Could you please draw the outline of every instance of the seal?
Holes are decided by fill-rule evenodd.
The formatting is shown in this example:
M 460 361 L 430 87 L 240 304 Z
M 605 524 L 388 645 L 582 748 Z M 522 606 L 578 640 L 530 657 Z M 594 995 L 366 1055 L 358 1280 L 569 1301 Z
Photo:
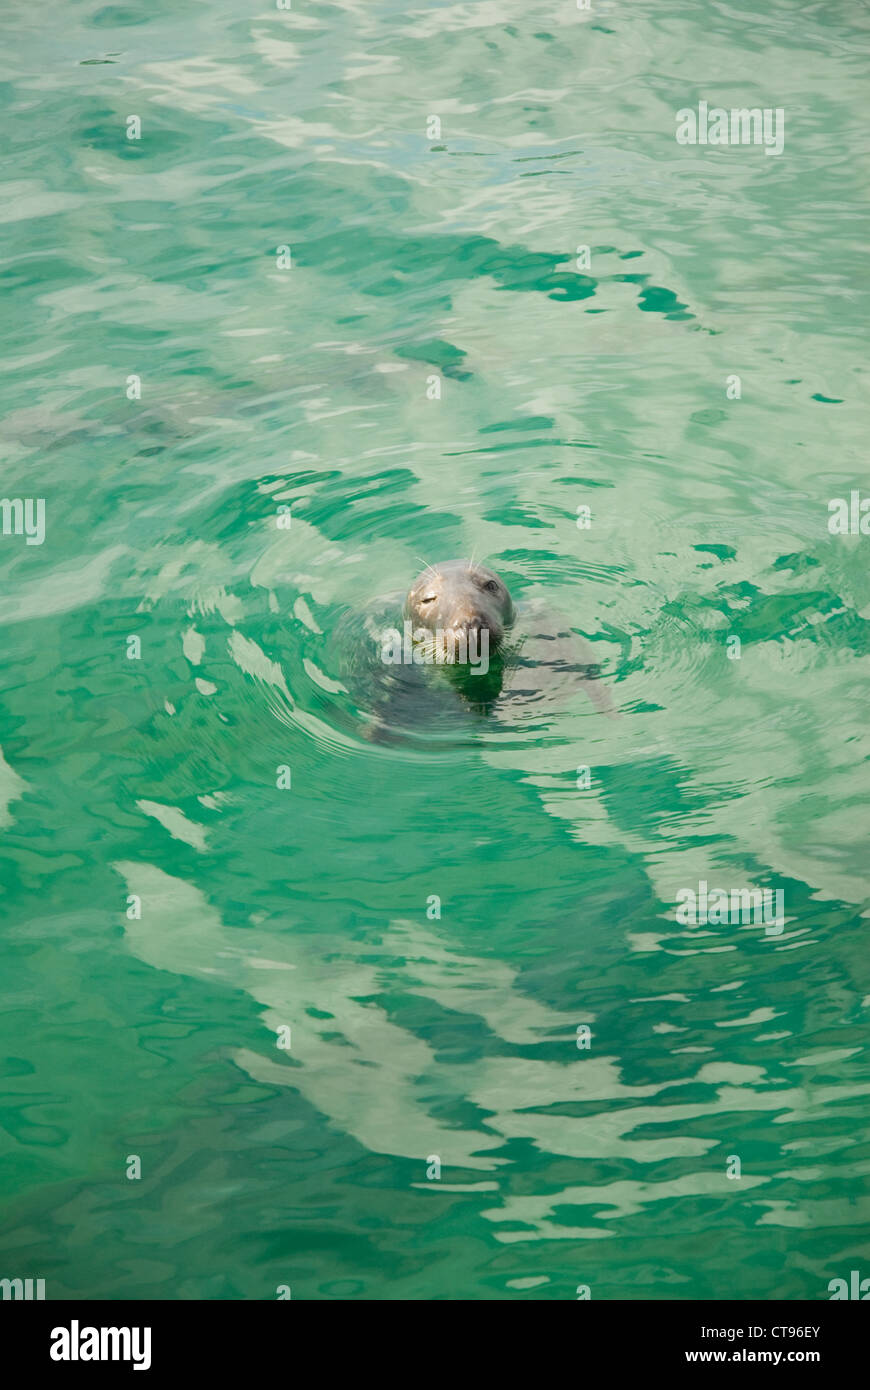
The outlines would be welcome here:
M 506 585 L 492 570 L 468 560 L 451 560 L 428 566 L 412 585 L 403 606 L 403 617 L 429 633 L 453 634 L 452 651 L 460 653 L 485 648 L 490 652 L 498 651 L 515 619 L 514 604 Z
M 591 646 L 563 616 L 538 603 L 516 606 L 504 581 L 488 567 L 461 558 L 428 566 L 412 585 L 404 603 L 403 616 L 432 634 L 456 635 L 455 678 L 451 684 L 464 701 L 482 713 L 497 713 L 510 719 L 512 707 L 550 697 L 579 685 L 599 711 L 611 718 L 618 717 L 609 691 L 600 678 L 600 669 Z M 492 666 L 488 671 L 485 659 L 474 668 L 474 652 L 492 655 Z M 449 646 L 441 642 L 437 659 L 449 661 Z M 489 675 L 484 686 L 480 674 Z
M 376 742 L 404 741 L 421 729 L 429 739 L 456 734 L 470 716 L 494 719 L 497 724 L 518 725 L 553 714 L 569 705 L 573 691 L 581 688 L 601 713 L 616 717 L 609 690 L 602 682 L 594 650 L 566 617 L 553 611 L 543 596 L 516 603 L 503 579 L 488 566 L 466 559 L 453 559 L 426 565 L 404 597 L 399 593 L 372 600 L 363 613 L 348 613 L 339 628 L 340 644 L 352 658 L 343 670 L 360 705 L 369 709 L 370 725 L 366 736 Z M 360 644 L 360 624 L 368 637 Z

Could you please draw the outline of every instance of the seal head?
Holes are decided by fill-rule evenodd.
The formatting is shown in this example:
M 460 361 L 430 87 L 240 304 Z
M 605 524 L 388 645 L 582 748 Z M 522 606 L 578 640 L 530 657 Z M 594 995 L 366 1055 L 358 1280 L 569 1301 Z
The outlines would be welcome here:
M 487 631 L 490 650 L 495 650 L 502 642 L 508 629 L 514 621 L 514 607 L 509 591 L 499 576 L 485 566 L 462 559 L 442 562 L 429 566 L 414 582 L 405 600 L 403 617 L 432 632 L 449 632 L 468 641 L 472 634 L 479 639 L 481 633 Z

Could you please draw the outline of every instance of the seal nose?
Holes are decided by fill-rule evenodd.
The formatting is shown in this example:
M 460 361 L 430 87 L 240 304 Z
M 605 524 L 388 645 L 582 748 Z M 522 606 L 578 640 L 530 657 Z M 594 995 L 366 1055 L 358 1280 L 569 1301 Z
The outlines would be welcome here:
M 453 631 L 458 632 L 465 632 L 469 633 L 474 632 L 479 634 L 484 625 L 480 615 L 466 613 L 455 616 L 452 626 Z

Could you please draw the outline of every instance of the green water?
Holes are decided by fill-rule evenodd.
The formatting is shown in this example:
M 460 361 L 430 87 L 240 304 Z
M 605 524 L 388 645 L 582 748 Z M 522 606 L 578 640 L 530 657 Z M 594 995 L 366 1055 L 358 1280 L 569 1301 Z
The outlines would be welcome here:
M 866 704 L 870 625 L 869 538 L 828 532 L 828 502 L 866 484 L 866 7 L 600 1 L 437 3 L 178 0 L 42 7 L 8 1 L 1 23 L 2 496 L 46 499 L 45 543 L 0 535 L 0 991 L 0 1276 L 45 1277 L 48 1298 L 307 1298 L 573 1299 L 580 1284 L 596 1299 L 826 1298 L 829 1279 L 870 1272 Z M 346 681 L 348 615 L 409 582 L 426 562 L 476 553 L 520 598 L 552 605 L 591 641 L 622 719 L 606 720 L 576 687 L 442 738 L 375 740 L 365 692 Z M 679 146 L 674 113 L 702 102 L 785 110 L 785 148 Z M 700 884 L 783 890 L 784 928 L 676 922 L 677 893 Z

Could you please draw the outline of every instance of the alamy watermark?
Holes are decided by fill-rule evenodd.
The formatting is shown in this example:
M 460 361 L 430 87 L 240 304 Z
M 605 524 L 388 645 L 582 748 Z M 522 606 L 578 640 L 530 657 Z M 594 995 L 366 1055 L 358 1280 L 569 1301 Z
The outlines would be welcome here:
M 45 1278 L 2 1278 L 0 1282 L 0 1297 L 4 1300 L 17 1300 L 28 1301 L 45 1299 Z
M 833 498 L 828 503 L 828 531 L 832 534 L 870 535 L 870 496 L 862 499 L 859 489 L 851 489 L 848 501 L 844 498 Z
M 0 502 L 0 532 L 4 537 L 12 535 L 25 536 L 27 545 L 41 545 L 45 538 L 45 498 L 2 498 Z
M 838 1300 L 849 1300 L 866 1301 L 870 1300 L 870 1278 L 861 1278 L 860 1270 L 851 1270 L 848 1284 L 845 1278 L 832 1278 L 827 1285 L 831 1301 Z
M 676 139 L 679 144 L 722 145 L 764 144 L 766 155 L 780 155 L 784 147 L 784 108 L 709 108 L 707 101 L 699 101 L 697 111 L 691 108 L 683 108 L 676 112 Z
M 697 891 L 690 888 L 678 890 L 676 897 L 679 905 L 676 910 L 676 921 L 682 925 L 704 925 L 744 924 L 763 925 L 768 936 L 781 935 L 784 925 L 784 894 L 782 889 L 708 889 L 707 881 L 700 880 Z
M 411 620 L 405 620 L 402 632 L 395 628 L 385 629 L 380 638 L 380 659 L 387 665 L 412 664 L 451 664 L 468 665 L 473 675 L 486 674 L 489 668 L 489 630 L 485 628 L 438 629 L 414 628 Z
M 73 1319 L 69 1327 L 59 1326 L 52 1329 L 49 1355 L 53 1361 L 119 1361 L 132 1362 L 134 1372 L 151 1368 L 151 1327 L 130 1327 L 80 1326 L 78 1319 Z

